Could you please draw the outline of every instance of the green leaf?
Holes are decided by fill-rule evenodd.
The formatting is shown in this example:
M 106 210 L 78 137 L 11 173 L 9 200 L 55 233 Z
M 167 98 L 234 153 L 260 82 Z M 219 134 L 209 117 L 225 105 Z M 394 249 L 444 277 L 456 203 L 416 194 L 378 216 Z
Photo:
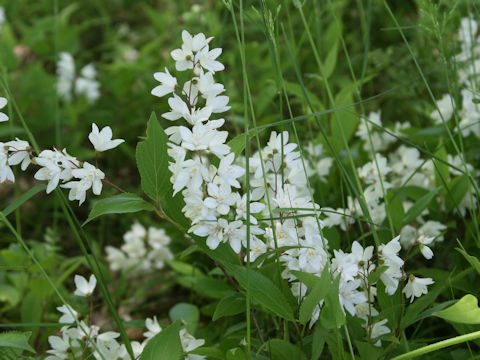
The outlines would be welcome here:
M 445 192 L 444 184 L 448 184 L 450 180 L 450 173 L 449 166 L 442 162 L 438 160 L 434 159 L 433 161 L 435 165 L 435 182 L 437 186 L 442 186 L 442 195 L 444 190 Z M 447 153 L 445 147 L 441 147 L 434 155 L 439 159 L 447 162 Z
M 134 194 L 130 193 L 125 193 L 100 200 L 95 203 L 91 211 L 87 220 L 82 224 L 84 225 L 94 219 L 98 217 L 106 214 L 110 214 L 131 213 L 142 211 L 155 211 L 155 207 L 138 196 Z
M 10 285 L 5 283 L 0 283 L 0 302 L 7 302 L 9 303 L 11 307 L 13 307 L 17 305 L 21 299 L 20 298 L 21 296 L 17 289 Z
M 407 211 L 403 220 L 403 224 L 406 225 L 413 221 L 427 208 L 429 204 L 436 195 L 441 188 L 437 187 L 418 199 L 411 208 Z
M 245 312 L 245 298 L 241 295 L 237 293 L 233 293 L 221 299 L 216 308 L 212 320 L 215 321 L 222 317 L 230 316 Z
M 8 206 L 2 211 L 5 216 L 7 216 L 17 209 L 17 208 L 23 204 L 38 193 L 46 189 L 46 185 L 42 184 L 38 184 L 24 193 L 17 199 L 11 204 Z
M 322 75 L 323 75 L 325 79 L 328 79 L 334 71 L 337 60 L 338 48 L 338 41 L 336 41 L 329 51 L 324 62 Z
M 392 191 L 390 190 L 387 192 L 388 206 L 387 210 L 390 215 L 395 229 L 398 234 L 403 226 L 403 220 L 405 216 L 405 213 L 401 199 Z
M 300 360 L 306 360 L 306 356 L 301 350 L 301 349 L 287 341 L 279 339 L 272 339 L 268 341 L 268 347 L 270 351 L 271 357 L 272 360 L 293 360 L 291 359 Z
M 30 336 L 29 332 L 22 333 L 20 332 L 5 332 L 0 334 L 0 348 L 3 347 L 20 349 L 34 353 L 37 352 L 28 344 L 28 340 Z
M 337 328 L 345 323 L 346 319 L 339 301 L 339 287 L 340 275 L 332 282 L 334 283 L 330 286 L 330 290 L 325 299 L 325 304 L 320 313 L 320 319 L 322 326 L 328 329 Z
M 167 136 L 157 120 L 155 113 L 152 112 L 151 116 L 148 122 L 147 129 L 147 136 L 146 140 L 142 141 L 137 145 L 136 154 L 136 159 L 141 178 L 141 183 L 142 189 L 155 203 L 159 203 L 162 197 L 166 195 L 171 186 L 170 181 L 171 174 L 168 169 Z
M 198 309 L 195 305 L 187 303 L 179 303 L 170 309 L 169 314 L 170 319 L 174 322 L 178 320 L 185 324 L 187 331 L 193 334 L 195 332 L 199 319 L 200 314 Z
M 249 272 L 249 287 L 247 281 L 247 269 L 243 266 L 231 264 L 224 264 L 228 272 L 233 275 L 240 285 L 245 288 L 250 287 L 250 293 L 252 297 L 266 308 L 277 315 L 289 320 L 294 321 L 293 309 L 291 307 L 288 301 L 277 286 L 265 276 L 251 269 Z
M 177 321 L 153 337 L 147 344 L 141 355 L 140 360 L 158 360 L 161 353 L 161 360 L 178 360 L 183 359 L 183 350 L 181 344 L 179 335 L 180 327 L 180 322 Z
M 376 283 L 380 278 L 380 276 L 389 268 L 386 266 L 382 266 L 384 265 L 377 267 L 374 272 L 370 273 L 368 276 L 368 282 L 372 284 Z
M 462 248 L 463 249 L 456 248 L 457 251 L 461 253 L 474 269 L 480 274 L 480 262 L 478 258 L 474 256 L 470 255 Z
M 161 208 L 166 215 L 177 223 L 186 230 L 190 227 L 190 222 L 185 216 L 182 210 L 185 205 L 182 194 L 178 193 L 173 197 L 173 189 L 171 185 L 166 194 L 161 198 L 160 202 Z
M 328 267 L 325 267 L 322 273 L 321 277 L 318 278 L 315 285 L 304 299 L 301 304 L 300 310 L 299 319 L 302 324 L 306 324 L 311 319 L 313 311 L 318 304 L 322 300 L 326 297 L 329 292 L 331 284 L 331 275 L 329 271 Z
M 328 332 L 328 330 L 323 327 L 322 327 L 318 322 L 315 327 L 315 332 L 314 330 L 312 341 L 311 360 L 318 360 L 320 357 L 323 351 L 325 344 L 326 339 Z
M 463 175 L 455 178 L 450 182 L 449 186 L 449 190 L 447 195 L 445 199 L 445 203 L 446 211 L 449 212 L 451 211 L 462 201 L 470 187 L 470 182 L 467 175 Z
M 247 358 L 246 354 L 243 351 L 243 350 L 237 347 L 235 348 L 229 349 L 226 354 L 226 360 L 246 360 Z
M 369 360 L 374 359 L 379 359 L 382 352 L 382 349 L 368 343 L 360 341 L 356 341 L 355 344 L 358 350 L 361 359 Z
M 480 324 L 480 309 L 478 306 L 478 301 L 476 297 L 470 294 L 463 297 L 459 300 L 453 305 L 445 309 L 435 313 L 433 315 L 444 319 L 445 320 L 457 323 L 470 324 Z

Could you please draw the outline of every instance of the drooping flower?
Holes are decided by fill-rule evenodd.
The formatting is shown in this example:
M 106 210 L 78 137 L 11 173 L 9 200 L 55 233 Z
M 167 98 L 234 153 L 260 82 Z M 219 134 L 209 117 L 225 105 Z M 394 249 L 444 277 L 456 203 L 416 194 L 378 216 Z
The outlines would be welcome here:
M 428 289 L 427 286 L 432 284 L 435 282 L 430 278 L 418 278 L 413 275 L 409 275 L 409 279 L 407 283 L 402 291 L 405 294 L 406 298 L 410 298 L 410 302 L 413 302 L 414 299 L 423 295 L 428 293 Z

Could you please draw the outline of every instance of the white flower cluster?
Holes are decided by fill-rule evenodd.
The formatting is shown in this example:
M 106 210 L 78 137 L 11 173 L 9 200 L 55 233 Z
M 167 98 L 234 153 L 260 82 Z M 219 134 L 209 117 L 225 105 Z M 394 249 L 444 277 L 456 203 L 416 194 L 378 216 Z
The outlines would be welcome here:
M 313 172 L 308 162 L 303 162 L 297 144 L 289 143 L 289 132 L 272 132 L 268 144 L 249 158 L 250 190 L 250 218 L 247 219 L 247 195 L 241 192 L 240 178 L 245 174 L 244 166 L 234 165 L 235 157 L 226 143 L 228 132 L 217 130 L 224 124 L 224 120 L 211 120 L 212 114 L 228 111 L 228 97 L 223 95 L 224 86 L 215 82 L 212 75 L 224 68 L 216 59 L 222 49 L 209 50 L 210 39 L 203 34 L 191 35 L 184 30 L 182 48 L 171 52 L 179 71 L 190 69 L 191 77 L 182 85 L 167 71 L 153 75 L 161 84 L 151 91 L 154 96 L 172 95 L 168 100 L 171 110 L 161 116 L 169 120 L 183 119 L 187 125 L 172 126 L 166 129 L 170 140 L 169 147 L 171 179 L 175 193 L 181 191 L 186 204 L 183 211 L 192 224 L 190 231 L 206 239 L 207 245 L 213 250 L 222 242 L 229 243 L 235 252 L 240 253 L 246 246 L 246 220 L 250 222 L 250 261 L 257 261 L 257 265 L 280 249 L 280 260 L 285 268 L 281 275 L 291 283 L 293 293 L 301 300 L 308 290 L 305 284 L 300 283 L 292 271 L 301 271 L 320 276 L 326 267 L 334 277 L 339 277 L 339 299 L 344 311 L 365 320 L 365 326 L 371 339 L 375 339 L 391 331 L 385 326 L 386 320 L 372 321 L 378 314 L 374 307 L 376 284 L 368 282 L 368 275 L 375 270 L 375 263 L 388 267 L 381 278 L 388 294 L 393 294 L 406 276 L 403 269 L 403 261 L 397 256 L 401 248 L 398 237 L 380 247 L 376 256 L 373 245 L 364 249 L 358 242 L 354 242 L 351 253 L 336 250 L 329 252 L 328 241 L 322 234 L 323 222 L 318 218 L 320 207 L 312 202 L 307 179 Z M 370 211 L 378 213 L 374 219 L 379 222 L 385 219 L 381 179 L 387 189 L 391 186 L 385 177 L 391 170 L 385 158 L 378 155 L 376 161 L 380 169 L 372 162 L 360 169 L 361 177 L 368 186 L 365 192 Z M 306 153 L 322 169 L 317 173 L 323 182 L 333 160 L 321 155 L 321 146 L 308 145 Z M 412 299 L 426 292 L 427 281 L 413 280 L 405 287 L 404 294 Z M 344 209 L 340 214 L 324 219 L 331 226 L 344 224 Z M 319 317 L 323 301 L 316 308 L 311 320 L 312 325 Z M 359 213 L 358 203 L 350 199 L 352 209 L 346 209 L 351 213 Z M 422 252 L 428 253 L 430 241 L 426 239 Z M 238 164 L 246 164 L 245 158 L 236 159 Z M 391 143 L 393 140 L 383 138 L 377 141 Z M 406 127 L 400 123 L 395 131 Z M 365 128 L 359 136 L 364 137 Z M 213 164 L 216 156 L 218 165 Z
M 228 96 L 221 95 L 225 90 L 223 85 L 214 81 L 214 73 L 223 70 L 225 66 L 216 60 L 222 50 L 218 48 L 210 50 L 209 45 L 212 38 L 207 38 L 201 33 L 193 36 L 184 30 L 182 36 L 183 42 L 182 47 L 171 52 L 178 71 L 190 70 L 191 77 L 180 87 L 176 79 L 168 71 L 155 73 L 154 76 L 161 84 L 152 90 L 152 94 L 159 97 L 172 94 L 168 100 L 171 110 L 162 115 L 165 119 L 173 121 L 184 118 L 186 125 L 172 126 L 166 129 L 169 139 L 169 155 L 173 160 L 169 166 L 172 176 L 174 195 L 181 190 L 186 204 L 183 211 L 192 224 L 190 231 L 198 236 L 207 237 L 207 245 L 213 250 L 221 243 L 229 243 L 236 252 L 240 252 L 246 230 L 239 214 L 233 218 L 237 204 L 244 207 L 245 197 L 240 195 L 237 190 L 241 186 L 237 179 L 245 173 L 243 168 L 233 164 L 235 155 L 226 143 L 228 132 L 218 130 L 225 123 L 224 119 L 211 120 L 212 115 L 222 113 L 230 109 Z M 213 164 L 214 158 L 218 158 L 218 167 Z
M 155 269 L 161 269 L 165 266 L 165 261 L 173 259 L 173 256 L 168 247 L 172 239 L 166 234 L 165 230 L 149 226 L 148 230 L 139 223 L 135 222 L 129 231 L 124 234 L 123 238 L 124 242 L 120 249 L 109 245 L 105 248 L 110 269 L 116 271 L 149 272 Z
M 83 67 L 80 71 L 80 76 L 76 77 L 75 68 L 75 62 L 72 55 L 67 52 L 60 52 L 60 57 L 57 63 L 57 74 L 58 78 L 57 83 L 57 93 L 66 101 L 71 101 L 73 93 L 78 96 L 84 96 L 90 104 L 94 102 L 100 97 L 100 86 L 99 82 L 95 80 L 96 75 L 96 71 L 93 64 L 89 64 Z
M 69 305 L 65 305 L 56 308 L 62 315 L 58 322 L 64 324 L 69 324 L 62 327 L 60 331 L 60 336 L 54 335 L 48 337 L 50 348 L 47 352 L 48 355 L 45 360 L 63 360 L 72 358 L 94 358 L 98 360 L 130 360 L 131 358 L 126 349 L 125 345 L 120 343 L 118 339 L 120 334 L 113 331 L 100 332 L 100 327 L 92 323 L 93 319 L 89 318 L 88 323 L 84 320 L 80 320 L 80 314 Z M 205 341 L 202 339 L 195 339 L 187 330 L 182 328 L 179 333 L 179 335 L 186 360 L 202 360 L 206 357 L 199 355 L 187 354 L 193 350 L 204 345 Z M 153 319 L 147 318 L 146 323 L 147 331 L 143 334 L 146 339 L 142 342 L 132 340 L 131 345 L 135 358 L 138 358 L 142 353 L 149 340 L 162 330 L 155 316 Z M 83 277 L 76 274 L 74 279 L 76 287 L 74 294 L 78 296 L 91 297 L 95 289 L 96 283 L 96 279 L 92 274 L 88 281 Z M 90 306 L 93 307 L 93 302 L 90 302 Z
M 50 193 L 61 183 L 61 187 L 69 189 L 69 200 L 78 200 L 80 205 L 85 201 L 87 191 L 91 189 L 95 195 L 100 195 L 102 188 L 102 182 L 105 178 L 105 174 L 101 170 L 87 162 L 81 162 L 67 153 L 66 149 L 60 150 L 55 148 L 52 150 L 43 150 L 35 157 L 33 149 L 27 141 L 17 139 L 4 143 L 0 142 L 0 183 L 7 181 L 15 182 L 13 171 L 10 166 L 21 164 L 21 168 L 24 172 L 31 163 L 41 167 L 34 175 L 35 179 L 48 182 L 46 192 Z M 112 130 L 108 126 L 99 131 L 97 125 L 93 123 L 91 132 L 89 138 L 96 151 L 103 151 L 114 148 L 125 140 L 120 139 L 112 140 Z M 0 98 L 0 107 L 3 102 L 4 98 Z

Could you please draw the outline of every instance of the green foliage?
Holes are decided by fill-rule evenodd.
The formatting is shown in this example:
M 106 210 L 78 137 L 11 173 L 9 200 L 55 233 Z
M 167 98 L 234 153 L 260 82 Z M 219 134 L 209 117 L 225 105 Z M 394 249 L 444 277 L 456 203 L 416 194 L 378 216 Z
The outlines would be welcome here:
M 307 358 L 301 349 L 287 341 L 280 339 L 271 339 L 268 343 L 268 347 L 270 351 L 272 360 L 289 360 L 293 359 L 306 360 Z
M 88 218 L 83 225 L 100 216 L 108 214 L 116 214 L 133 213 L 141 211 L 154 211 L 155 207 L 141 198 L 134 194 L 125 193 L 125 194 L 116 195 L 105 199 L 100 200 L 94 203 L 94 205 L 90 213 Z
M 0 348 L 11 348 L 23 350 L 35 353 L 35 350 L 29 345 L 28 340 L 31 334 L 27 332 L 13 332 L 9 331 L 11 332 L 6 332 L 0 333 Z
M 461 298 L 456 303 L 451 306 L 447 308 L 434 313 L 434 315 L 448 321 L 457 323 L 468 324 L 480 324 L 480 309 L 478 306 L 478 300 L 474 295 L 468 294 Z
M 226 268 L 240 284 L 244 288 L 249 288 L 251 296 L 262 305 L 273 313 L 288 320 L 294 320 L 293 310 L 288 301 L 279 288 L 271 281 L 266 277 L 256 271 L 251 269 L 247 272 L 246 268 L 238 265 L 228 264 Z
M 153 360 L 158 359 L 159 354 L 162 354 L 162 359 L 171 360 L 179 360 L 183 357 L 183 352 L 179 336 L 180 322 L 178 321 L 164 329 L 150 340 L 142 353 L 140 360 Z
M 169 179 L 171 175 L 168 169 L 167 137 L 157 119 L 155 113 L 152 113 L 148 122 L 147 129 L 147 138 L 139 143 L 136 150 L 136 158 L 138 169 L 140 173 L 142 190 L 157 204 L 161 204 L 161 199 L 167 194 L 170 187 Z

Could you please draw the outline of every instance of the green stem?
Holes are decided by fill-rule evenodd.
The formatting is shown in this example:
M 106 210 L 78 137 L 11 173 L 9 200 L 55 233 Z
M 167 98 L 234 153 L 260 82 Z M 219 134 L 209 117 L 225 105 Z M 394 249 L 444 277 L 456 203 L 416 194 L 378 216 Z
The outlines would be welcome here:
M 429 353 L 438 350 L 454 345 L 473 340 L 480 338 L 480 331 L 476 331 L 471 333 L 455 337 L 445 340 L 434 343 L 412 351 L 402 354 L 391 359 L 393 360 L 401 360 L 408 359 Z

